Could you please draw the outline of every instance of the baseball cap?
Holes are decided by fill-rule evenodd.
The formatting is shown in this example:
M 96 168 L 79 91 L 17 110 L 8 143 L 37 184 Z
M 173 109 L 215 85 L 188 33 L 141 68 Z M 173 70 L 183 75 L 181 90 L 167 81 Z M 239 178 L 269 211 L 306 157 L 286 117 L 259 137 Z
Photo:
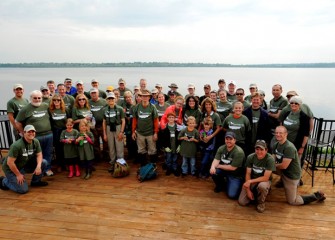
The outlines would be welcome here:
M 120 78 L 118 81 L 119 85 L 121 83 L 125 84 L 126 83 L 124 79 Z
M 154 86 L 157 87 L 162 88 L 162 85 L 159 83 L 158 83 Z
M 107 95 L 106 99 L 111 98 L 115 99 L 115 95 L 114 92 L 110 92 L 108 93 L 107 94 Z
M 231 138 L 236 139 L 236 136 L 234 132 L 228 131 L 230 132 L 228 132 L 225 134 L 225 138 L 229 138 L 227 137 Z
M 100 82 L 96 79 L 93 79 L 92 78 L 91 83 L 93 83 L 98 82 L 96 83 Z
M 168 95 L 175 95 L 175 91 L 171 90 L 169 92 L 168 90 Z
M 134 90 L 140 90 L 140 88 L 137 84 L 135 87 L 134 85 Z
M 84 84 L 82 80 L 78 80 L 77 82 L 76 80 L 76 85 L 80 84 L 83 85 Z
M 63 81 L 66 82 L 72 82 L 72 79 L 68 78 L 67 78 Z
M 24 128 L 24 132 L 27 132 L 32 130 L 36 132 L 35 127 L 32 125 L 26 125 Z
M 257 140 L 255 146 L 256 149 L 258 147 L 263 149 L 263 150 L 267 149 L 267 145 L 265 141 L 263 140 Z
M 91 88 L 90 91 L 90 93 L 97 92 L 99 92 L 97 88 Z
M 23 90 L 23 85 L 21 84 L 15 84 L 13 87 L 14 90 L 18 88 L 22 88 Z
M 249 86 L 249 88 L 257 88 L 257 85 L 253 83 L 252 82 Z
M 293 91 L 288 91 L 286 95 L 286 97 L 291 96 L 297 96 L 298 95 L 296 91 L 292 90 Z
M 153 88 L 155 89 L 152 89 L 151 93 L 153 94 L 154 93 L 158 93 L 158 89 L 157 88 Z
M 47 90 L 49 90 L 48 87 L 44 86 L 41 86 L 40 89 L 40 91 Z
M 188 87 L 188 89 L 192 88 L 193 90 L 195 88 L 194 84 L 189 84 Z
M 235 85 L 236 85 L 236 82 L 234 80 L 230 80 L 228 85 L 232 84 Z
M 112 86 L 107 86 L 106 91 L 113 91 L 114 89 L 114 87 Z

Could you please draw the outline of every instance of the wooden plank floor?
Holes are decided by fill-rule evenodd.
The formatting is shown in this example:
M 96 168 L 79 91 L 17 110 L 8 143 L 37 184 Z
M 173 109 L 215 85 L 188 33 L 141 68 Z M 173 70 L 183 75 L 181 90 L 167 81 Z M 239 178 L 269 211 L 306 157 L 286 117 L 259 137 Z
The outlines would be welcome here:
M 298 207 L 288 205 L 285 201 L 283 189 L 277 189 L 273 187 L 268 199 L 265 213 L 256 212 L 254 204 L 243 208 L 235 201 L 228 199 L 224 193 L 213 193 L 213 181 L 199 179 L 191 177 L 182 178 L 173 176 L 165 176 L 159 166 L 159 177 L 151 181 L 140 183 L 136 180 L 137 165 L 131 164 L 131 175 L 121 179 L 114 179 L 107 171 L 108 163 L 99 163 L 90 181 L 75 177 L 68 180 L 66 171 L 45 179 L 49 181 L 49 186 L 42 188 L 30 188 L 30 192 L 24 195 L 20 195 L 10 191 L 0 191 L 0 239 L 335 239 L 335 193 L 331 175 L 321 170 L 317 172 L 314 189 L 311 185 L 311 178 L 305 171 L 303 175 L 305 185 L 299 188 L 299 193 L 309 193 L 318 189 L 323 189 L 327 195 L 327 200 L 323 203 L 312 204 Z

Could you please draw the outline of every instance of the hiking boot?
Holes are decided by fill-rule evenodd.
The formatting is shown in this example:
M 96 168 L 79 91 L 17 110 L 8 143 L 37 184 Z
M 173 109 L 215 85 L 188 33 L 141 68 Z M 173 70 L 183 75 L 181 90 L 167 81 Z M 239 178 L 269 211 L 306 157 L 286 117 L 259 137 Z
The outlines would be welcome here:
M 282 181 L 280 179 L 277 183 L 276 181 L 275 187 L 278 188 L 283 188 L 284 186 Z
M 166 176 L 170 176 L 172 172 L 170 169 L 167 169 L 166 172 L 165 176 L 166 174 Z
M 258 204 L 256 208 L 257 212 L 262 213 L 265 211 L 265 203 L 261 203 L 259 204 Z
M 49 185 L 48 184 L 48 182 L 44 181 L 39 181 L 37 182 L 31 182 L 31 186 L 34 187 L 41 187 Z
M 5 177 L 1 176 L 0 179 L 0 189 L 5 190 L 9 190 L 9 188 L 3 184 L 3 181 Z
M 326 198 L 326 196 L 324 192 L 320 190 L 314 193 L 314 194 L 317 199 L 317 202 L 321 202 L 325 200 Z

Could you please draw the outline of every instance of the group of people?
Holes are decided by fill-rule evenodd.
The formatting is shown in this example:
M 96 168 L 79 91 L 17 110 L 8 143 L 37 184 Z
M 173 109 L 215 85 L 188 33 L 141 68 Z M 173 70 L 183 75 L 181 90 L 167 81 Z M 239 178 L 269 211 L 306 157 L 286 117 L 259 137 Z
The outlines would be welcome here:
M 54 81 L 48 81 L 46 86 L 31 92 L 29 101 L 23 97 L 24 89 L 23 84 L 15 84 L 13 88 L 15 96 L 7 102 L 8 117 L 13 127 L 17 141 L 11 145 L 8 155 L 3 162 L 3 169 L 5 176 L 0 178 L 0 188 L 4 190 L 9 189 L 24 194 L 29 190 L 24 178 L 24 172 L 34 172 L 30 186 L 45 186 L 49 183 L 41 181 L 42 175 L 53 176 L 52 166 L 53 148 L 56 156 L 55 162 L 58 172 L 68 169 L 68 177 L 81 176 L 81 167 L 85 169 L 84 179 L 91 179 L 93 168 L 93 161 L 108 161 L 111 165 L 109 171 L 113 173 L 116 160 L 124 159 L 124 149 L 126 144 L 129 159 L 133 159 L 142 166 L 149 162 L 157 162 L 159 153 L 164 154 L 166 174 L 185 177 L 190 175 L 202 178 L 212 177 L 215 184 L 214 192 L 226 191 L 229 198 L 238 199 L 239 205 L 245 205 L 252 201 L 257 202 L 257 211 L 261 212 L 265 211 L 265 199 L 271 187 L 272 172 L 282 176 L 276 187 L 284 187 L 288 204 L 299 205 L 325 200 L 325 193 L 320 191 L 304 196 L 297 195 L 297 186 L 302 184 L 301 173 L 308 138 L 313 126 L 313 113 L 295 91 L 289 91 L 285 98 L 282 94 L 282 86 L 276 83 L 272 88 L 273 99 L 268 103 L 264 100 L 265 92 L 259 89 L 256 84 L 249 84 L 250 95 L 246 96 L 243 88 L 237 88 L 235 81 L 226 82 L 223 78 L 218 81 L 218 90 L 212 90 L 209 84 L 204 84 L 204 95 L 197 96 L 194 84 L 188 84 L 188 94 L 184 97 L 179 93 L 177 84 L 173 83 L 169 85 L 170 90 L 164 94 L 161 84 L 156 84 L 155 89 L 148 91 L 146 79 L 141 79 L 139 85 L 132 90 L 126 87 L 125 79 L 119 79 L 117 89 L 110 85 L 104 90 L 99 89 L 99 81 L 94 78 L 91 82 L 92 88 L 86 92 L 83 81 L 77 81 L 74 87 L 70 78 L 66 78 L 64 82 L 56 86 Z M 178 164 L 178 155 L 182 156 L 181 169 Z M 197 158 L 200 154 L 201 161 L 197 165 Z

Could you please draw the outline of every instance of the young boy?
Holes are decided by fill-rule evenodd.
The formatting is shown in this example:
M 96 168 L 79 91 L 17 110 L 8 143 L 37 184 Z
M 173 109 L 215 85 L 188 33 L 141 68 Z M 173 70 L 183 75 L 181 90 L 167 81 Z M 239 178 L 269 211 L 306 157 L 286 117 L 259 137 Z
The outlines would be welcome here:
M 196 176 L 196 162 L 197 144 L 199 141 L 199 133 L 197 129 L 195 129 L 196 124 L 196 120 L 193 116 L 189 116 L 187 120 L 187 128 L 184 128 L 179 134 L 178 138 L 181 142 L 180 153 L 182 157 L 183 155 L 182 170 L 182 176 L 186 176 L 188 173 L 188 161 L 190 162 L 191 168 L 191 172 L 192 176 Z
M 177 125 L 175 122 L 176 117 L 175 113 L 171 112 L 167 114 L 167 118 L 168 122 L 165 128 L 160 132 L 160 136 L 162 147 L 163 147 L 166 154 L 166 159 L 165 161 L 167 169 L 166 174 L 167 176 L 171 174 L 172 172 L 175 176 L 179 176 L 180 174 L 177 169 L 177 161 L 178 155 L 177 150 L 179 148 L 179 144 L 178 137 L 179 131 L 177 131 Z
M 205 118 L 203 121 L 203 125 L 204 129 L 200 130 L 200 150 L 202 154 L 201 167 L 199 177 L 204 178 L 210 177 L 209 176 L 209 171 L 211 163 L 213 159 L 213 155 L 215 144 L 215 137 L 210 139 L 208 142 L 207 137 L 213 134 L 213 120 L 210 118 Z

